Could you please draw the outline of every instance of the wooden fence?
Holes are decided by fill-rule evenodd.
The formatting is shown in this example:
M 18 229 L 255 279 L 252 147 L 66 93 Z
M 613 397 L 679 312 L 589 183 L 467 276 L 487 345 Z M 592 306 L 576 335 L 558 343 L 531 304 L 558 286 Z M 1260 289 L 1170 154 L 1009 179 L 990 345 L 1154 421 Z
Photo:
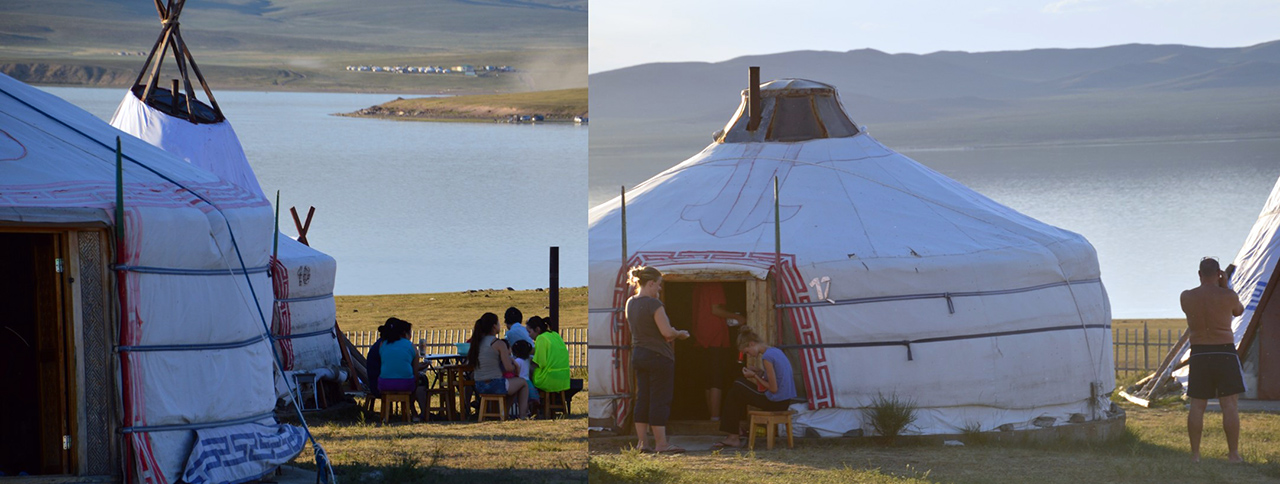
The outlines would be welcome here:
M 418 347 L 419 351 L 425 354 L 452 354 L 457 353 L 456 343 L 465 343 L 470 336 L 471 330 L 453 329 L 434 329 L 432 330 L 413 330 L 411 339 Z M 583 369 L 587 368 L 587 328 L 567 328 L 560 331 L 568 350 L 571 370 Z M 373 331 L 346 331 L 344 335 L 366 356 L 368 349 L 377 339 L 378 335 Z
M 1121 379 L 1135 375 L 1144 376 L 1154 371 L 1166 354 L 1180 338 L 1184 330 L 1150 329 L 1145 325 L 1141 328 L 1118 328 L 1113 330 L 1113 348 L 1116 376 Z M 464 342 L 470 337 L 470 330 L 455 329 L 437 330 L 415 330 L 411 340 L 419 345 L 419 351 L 430 354 L 457 353 L 455 344 Z M 570 368 L 575 370 L 587 368 L 587 328 L 561 329 L 561 333 L 569 352 Z M 378 338 L 375 331 L 350 331 L 345 333 L 347 337 L 363 354 L 367 354 L 368 347 Z
M 1144 376 L 1155 371 L 1166 355 L 1182 336 L 1184 329 L 1149 329 L 1145 322 L 1142 328 L 1117 328 L 1113 330 L 1113 347 L 1117 380 L 1132 376 Z

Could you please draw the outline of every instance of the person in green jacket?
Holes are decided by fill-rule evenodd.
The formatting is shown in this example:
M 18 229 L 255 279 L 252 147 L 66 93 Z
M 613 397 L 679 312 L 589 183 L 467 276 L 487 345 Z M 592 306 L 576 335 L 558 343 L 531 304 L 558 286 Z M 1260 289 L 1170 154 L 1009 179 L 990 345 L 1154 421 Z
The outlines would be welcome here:
M 570 374 L 568 350 L 561 336 L 557 333 L 550 331 L 547 322 L 541 318 L 528 322 L 528 330 L 535 340 L 533 360 L 534 366 L 532 377 L 534 385 L 540 390 L 546 392 L 558 392 L 570 389 Z

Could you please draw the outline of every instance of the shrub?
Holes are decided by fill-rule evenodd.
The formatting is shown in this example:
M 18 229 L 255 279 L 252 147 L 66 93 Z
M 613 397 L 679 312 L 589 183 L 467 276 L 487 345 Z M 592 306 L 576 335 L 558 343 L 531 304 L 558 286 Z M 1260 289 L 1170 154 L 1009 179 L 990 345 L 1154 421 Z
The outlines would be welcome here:
M 916 413 L 917 407 L 914 399 L 900 399 L 895 393 L 888 396 L 879 393 L 863 411 L 867 420 L 878 435 L 882 436 L 887 442 L 891 443 L 909 426 L 916 421 L 917 417 Z

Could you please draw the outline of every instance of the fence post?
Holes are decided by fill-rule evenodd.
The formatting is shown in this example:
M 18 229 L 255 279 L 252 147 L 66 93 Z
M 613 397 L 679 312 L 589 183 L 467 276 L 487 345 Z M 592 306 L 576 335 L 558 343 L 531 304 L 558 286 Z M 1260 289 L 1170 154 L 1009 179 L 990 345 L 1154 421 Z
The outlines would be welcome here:
M 1142 368 L 1144 372 L 1149 370 L 1149 336 L 1148 325 L 1145 320 L 1143 323 L 1143 353 L 1144 359 Z

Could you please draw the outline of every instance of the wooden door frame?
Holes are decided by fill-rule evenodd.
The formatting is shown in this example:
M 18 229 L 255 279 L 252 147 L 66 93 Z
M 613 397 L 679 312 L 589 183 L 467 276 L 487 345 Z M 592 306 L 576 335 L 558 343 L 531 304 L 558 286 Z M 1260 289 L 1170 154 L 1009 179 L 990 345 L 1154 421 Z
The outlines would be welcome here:
M 102 240 L 107 241 L 105 228 L 100 224 L 47 224 L 31 225 L 2 223 L 0 227 L 0 233 L 33 234 L 46 234 L 54 236 L 54 254 L 62 260 L 62 272 L 56 278 L 55 294 L 57 318 L 60 329 L 60 358 L 58 371 L 62 395 L 59 400 L 61 418 L 63 424 L 62 435 L 70 435 L 72 440 L 71 448 L 63 451 L 61 474 L 46 474 L 43 479 L 53 478 L 57 475 L 68 476 L 73 475 L 86 476 L 88 468 L 85 432 L 87 421 L 84 407 L 81 403 L 85 397 L 84 393 L 85 363 L 82 352 L 84 337 L 82 300 L 83 296 L 80 284 L 76 283 L 81 267 L 79 250 L 72 250 L 79 244 L 79 232 L 86 231 L 99 232 Z M 103 291 L 109 294 L 109 285 L 104 285 Z

